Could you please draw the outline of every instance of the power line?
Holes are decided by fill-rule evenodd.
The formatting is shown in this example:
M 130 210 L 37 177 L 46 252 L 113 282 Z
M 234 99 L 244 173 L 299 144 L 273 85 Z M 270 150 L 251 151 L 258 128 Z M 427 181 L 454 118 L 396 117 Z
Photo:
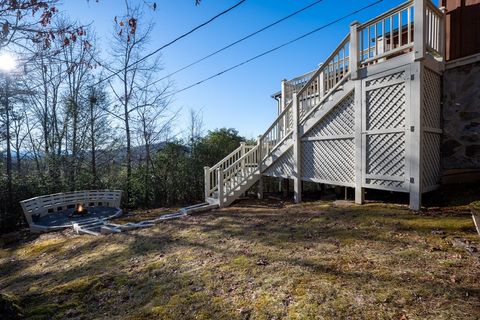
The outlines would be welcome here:
M 272 23 L 233 42 L 224 47 L 213 52 L 185 66 L 159 79 L 154 83 L 156 83 L 165 79 L 180 72 L 197 64 L 215 55 L 252 37 L 272 27 L 302 12 L 307 10 L 323 1 L 324 0 L 318 0 L 286 16 Z
M 384 1 L 382 0 L 377 0 L 377 1 L 354 11 L 315 29 L 298 37 L 291 40 L 271 49 L 264 52 L 244 61 L 233 66 L 223 70 L 215 74 L 179 90 L 169 94 L 164 98 L 169 97 L 177 94 L 199 85 L 210 80 L 226 73 L 257 59 L 280 49 L 291 44 L 309 36 L 323 29 L 341 21 L 349 17 L 367 9 L 376 5 Z
M 170 46 L 180 40 L 193 33 L 199 29 L 205 26 L 222 16 L 233 10 L 245 2 L 247 0 L 242 0 L 225 10 L 217 14 L 208 20 L 199 25 L 195 27 L 189 31 L 181 35 L 169 42 L 134 62 L 127 66 L 126 70 L 127 70 L 140 63 L 164 49 Z M 123 69 L 111 74 L 105 78 L 98 81 L 95 85 L 97 85 L 104 81 L 108 80 L 117 75 L 123 71 Z
M 173 44 L 212 22 L 218 18 L 222 16 L 236 8 L 245 2 L 247 0 L 241 0 L 241 1 L 221 12 L 217 14 L 208 20 L 199 25 L 195 27 L 189 31 L 179 36 L 168 43 L 164 45 L 143 57 L 129 65 L 126 69 L 128 70 L 133 66 L 145 60 L 154 55 L 165 48 Z M 102 64 L 101 65 L 96 58 L 92 59 L 102 67 L 108 71 L 113 72 L 105 78 L 101 79 L 93 85 L 95 86 L 113 77 L 123 71 L 123 70 L 116 71 L 112 71 L 107 68 Z M 55 75 L 53 78 L 49 79 L 49 83 L 58 77 L 61 77 L 63 73 L 65 73 L 68 71 L 64 71 Z M 30 90 L 34 90 L 44 85 L 40 84 L 35 86 Z

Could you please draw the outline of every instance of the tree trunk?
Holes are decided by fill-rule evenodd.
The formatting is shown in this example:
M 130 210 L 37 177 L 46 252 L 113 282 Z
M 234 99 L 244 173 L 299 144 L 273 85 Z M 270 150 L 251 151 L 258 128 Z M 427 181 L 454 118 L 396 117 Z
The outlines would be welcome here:
M 97 179 L 96 160 L 96 155 L 95 134 L 95 129 L 94 106 L 94 102 L 90 100 L 90 119 L 91 141 L 91 159 L 92 181 L 92 188 L 97 188 Z
M 129 122 L 129 115 L 127 102 L 125 102 L 125 121 L 126 139 L 126 143 L 127 169 L 126 194 L 126 198 L 128 202 L 130 199 L 131 186 L 132 164 L 131 143 L 130 125 Z
M 148 206 L 150 205 L 149 192 L 150 194 L 150 148 L 150 144 L 147 140 L 145 145 L 146 151 L 146 160 L 145 177 L 144 196 L 145 205 Z
M 70 176 L 70 185 L 72 189 L 72 190 L 76 190 L 76 166 L 77 162 L 76 160 L 78 151 L 77 148 L 78 120 L 78 112 L 76 102 L 73 101 L 72 104 L 73 109 L 72 130 L 72 153 L 71 157 Z
M 6 139 L 6 163 L 7 185 L 7 204 L 6 221 L 7 225 L 13 221 L 12 213 L 13 207 L 13 198 L 12 175 L 12 160 L 11 147 L 10 122 L 9 89 L 9 80 L 7 76 L 6 80 L 5 95 L 5 111 Z
M 21 174 L 21 158 L 19 146 L 18 147 L 16 150 L 16 163 L 17 173 L 19 177 Z

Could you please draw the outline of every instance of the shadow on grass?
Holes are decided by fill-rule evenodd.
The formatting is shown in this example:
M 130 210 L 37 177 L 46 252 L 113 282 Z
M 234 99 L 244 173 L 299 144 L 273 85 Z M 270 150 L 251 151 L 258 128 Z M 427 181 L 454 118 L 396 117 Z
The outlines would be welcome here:
M 91 239 L 75 246 L 74 250 L 65 252 L 54 262 L 59 265 L 82 259 L 87 253 L 102 253 L 66 270 L 41 271 L 30 274 L 16 274 L 3 283 L 3 287 L 28 288 L 33 285 L 39 287 L 36 292 L 22 291 L 22 303 L 29 316 L 62 317 L 76 318 L 81 314 L 104 314 L 110 316 L 135 315 L 146 318 L 246 318 L 244 314 L 237 310 L 241 303 L 232 304 L 227 289 L 232 286 L 232 278 L 242 281 L 249 277 L 263 279 L 275 274 L 279 277 L 297 277 L 297 281 L 303 281 L 298 274 L 288 272 L 298 268 L 308 276 L 328 279 L 330 286 L 348 284 L 350 289 L 362 291 L 366 283 L 378 288 L 402 288 L 410 293 L 421 293 L 427 299 L 442 297 L 457 301 L 480 298 L 480 289 L 449 282 L 438 276 L 426 282 L 423 272 L 396 274 L 392 272 L 377 272 L 364 267 L 353 271 L 337 262 L 350 258 L 342 256 L 343 251 L 357 245 L 365 246 L 362 250 L 374 250 L 380 246 L 385 252 L 376 252 L 377 256 L 387 256 L 390 251 L 411 247 L 417 243 L 408 237 L 420 233 L 430 233 L 432 227 L 446 226 L 453 221 L 435 222 L 436 217 L 411 216 L 407 210 L 370 207 L 355 207 L 346 209 L 313 207 L 306 213 L 298 212 L 296 208 L 284 208 L 285 212 L 281 213 L 257 202 L 238 207 L 161 223 L 155 228 Z M 326 244 L 327 253 L 315 252 L 310 256 L 294 255 L 295 251 L 306 252 L 306 248 L 317 248 Z M 17 272 L 36 260 L 29 260 L 14 269 L 7 261 L 5 276 Z M 218 271 L 226 269 L 233 277 L 219 278 Z M 107 252 L 105 247 L 112 244 L 119 246 L 115 252 Z M 396 232 L 410 235 L 400 239 L 391 236 Z M 461 226 L 454 226 L 448 232 L 462 231 Z M 415 268 L 414 261 L 407 261 L 406 267 Z M 256 298 L 248 297 L 246 303 L 254 304 Z M 243 212 L 242 206 L 256 211 Z M 286 312 L 288 306 L 282 306 L 281 314 Z M 248 284 L 239 283 L 245 291 Z

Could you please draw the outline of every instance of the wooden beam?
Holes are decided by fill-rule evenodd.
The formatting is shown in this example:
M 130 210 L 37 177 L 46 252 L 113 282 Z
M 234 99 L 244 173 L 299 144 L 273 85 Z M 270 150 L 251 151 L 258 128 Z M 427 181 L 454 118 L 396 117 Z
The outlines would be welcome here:
M 355 121 L 354 120 L 355 150 L 355 203 L 359 204 L 363 204 L 365 199 L 364 199 L 363 176 L 363 157 L 365 144 L 362 142 L 363 138 L 362 129 L 363 131 L 362 120 L 363 108 L 366 102 L 367 101 L 363 101 L 362 94 L 362 80 L 354 80 L 355 85 L 354 94 L 355 95 L 354 99 Z
M 293 158 L 294 164 L 294 199 L 295 203 L 299 203 L 302 201 L 301 172 L 301 144 L 299 128 L 299 115 L 297 94 L 295 92 L 293 95 L 293 103 L 292 107 L 293 115 L 293 146 L 294 160 Z
M 414 48 L 415 60 L 420 60 L 424 59 L 426 50 L 425 45 L 426 41 L 425 37 L 426 13 L 426 5 L 425 0 L 414 0 Z
M 421 62 L 417 61 L 411 65 L 410 96 L 410 104 L 409 108 L 410 116 L 410 158 L 406 160 L 410 162 L 410 209 L 417 211 L 421 209 L 422 181 L 422 172 L 423 130 L 421 121 L 423 105 L 424 93 L 422 84 L 423 70 L 423 66 Z
M 355 21 L 350 24 L 350 37 L 349 60 L 349 66 L 351 74 L 351 79 L 356 79 L 358 78 L 358 74 L 359 54 L 358 30 L 358 26 L 361 24 L 357 21 Z

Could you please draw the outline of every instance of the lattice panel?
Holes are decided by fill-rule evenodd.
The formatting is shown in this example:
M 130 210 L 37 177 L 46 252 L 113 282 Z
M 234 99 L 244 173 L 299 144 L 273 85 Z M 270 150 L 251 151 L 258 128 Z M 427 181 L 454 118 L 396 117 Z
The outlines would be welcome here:
M 379 179 L 366 179 L 366 184 L 380 186 L 386 187 L 390 188 L 401 189 L 405 188 L 405 183 L 402 181 L 383 180 Z
M 291 148 L 285 152 L 271 165 L 268 168 L 263 174 L 267 176 L 280 177 L 293 177 L 293 170 L 295 166 L 293 156 L 293 148 Z
M 388 86 L 386 86 L 371 90 L 366 92 L 367 105 L 366 106 L 367 130 L 372 130 L 396 128 L 405 126 L 405 106 L 406 102 L 405 91 L 405 83 L 399 83 Z
M 388 75 L 384 77 L 380 77 L 366 82 L 367 87 L 392 81 L 400 79 L 404 77 L 404 71 Z
M 347 96 L 328 114 L 313 128 L 307 133 L 306 137 L 317 137 L 337 135 L 342 135 L 353 134 L 354 130 L 355 113 L 354 110 L 354 92 L 353 92 Z
M 402 177 L 405 175 L 406 160 L 405 157 L 405 132 L 396 132 L 398 133 L 367 135 L 366 166 L 366 174 Z
M 441 80 L 439 75 L 427 68 L 425 70 L 423 80 L 424 93 L 423 112 L 423 126 L 431 128 L 441 128 Z
M 405 137 L 407 102 L 407 87 L 406 70 L 366 81 L 364 96 L 365 105 L 363 114 L 366 133 L 365 138 L 365 162 L 363 168 L 366 187 L 395 190 L 405 190 L 408 186 L 405 182 L 407 178 L 406 146 Z
M 422 178 L 424 187 L 428 187 L 436 185 L 439 183 L 441 167 L 440 156 L 440 151 L 441 135 L 437 133 L 432 133 L 426 132 L 424 133 L 423 156 L 423 165 L 422 163 L 423 171 Z
M 355 175 L 355 150 L 354 139 L 334 139 L 336 140 L 307 141 L 302 143 L 302 176 L 311 179 L 317 179 L 325 181 L 331 181 L 333 185 L 335 182 L 354 183 Z

